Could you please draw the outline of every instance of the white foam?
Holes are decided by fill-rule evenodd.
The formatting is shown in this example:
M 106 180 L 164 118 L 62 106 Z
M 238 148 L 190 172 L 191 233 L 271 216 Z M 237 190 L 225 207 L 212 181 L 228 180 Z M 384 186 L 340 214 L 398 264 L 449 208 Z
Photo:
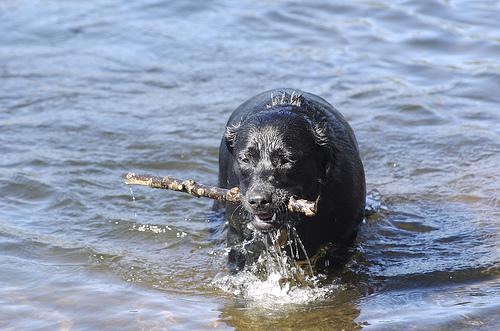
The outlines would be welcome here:
M 338 288 L 338 285 L 327 285 L 323 286 L 319 285 L 297 286 L 277 272 L 271 273 L 266 279 L 262 280 L 256 275 L 249 271 L 243 271 L 236 275 L 225 275 L 213 281 L 214 285 L 227 292 L 243 298 L 249 300 L 250 304 L 272 309 L 280 309 L 285 306 L 306 304 L 312 302 L 326 299 L 334 290 Z
M 287 256 L 274 256 L 268 252 L 264 252 L 256 263 L 240 272 L 235 275 L 222 275 L 215 278 L 212 284 L 226 292 L 242 298 L 248 300 L 251 305 L 260 306 L 267 309 L 282 309 L 286 306 L 301 305 L 316 301 L 324 300 L 340 287 L 335 284 L 322 285 L 321 281 L 325 276 L 321 275 L 311 276 L 307 275 L 303 269 L 299 267 Z
M 140 232 L 151 232 L 157 234 L 164 233 L 173 229 L 168 226 L 162 226 L 146 224 L 134 224 L 131 229 L 132 230 L 136 230 Z M 187 234 L 183 232 L 182 233 L 182 237 L 186 236 Z M 177 237 L 181 237 L 181 233 L 177 233 Z

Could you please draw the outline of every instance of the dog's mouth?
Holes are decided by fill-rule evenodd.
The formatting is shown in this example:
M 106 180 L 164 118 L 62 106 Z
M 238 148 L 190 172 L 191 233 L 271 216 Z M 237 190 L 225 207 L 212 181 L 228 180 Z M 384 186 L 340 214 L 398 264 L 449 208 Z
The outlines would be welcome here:
M 262 213 L 258 214 L 254 214 L 253 216 L 252 223 L 255 228 L 261 231 L 268 231 L 279 226 L 276 222 L 277 218 L 277 214 L 275 213 Z

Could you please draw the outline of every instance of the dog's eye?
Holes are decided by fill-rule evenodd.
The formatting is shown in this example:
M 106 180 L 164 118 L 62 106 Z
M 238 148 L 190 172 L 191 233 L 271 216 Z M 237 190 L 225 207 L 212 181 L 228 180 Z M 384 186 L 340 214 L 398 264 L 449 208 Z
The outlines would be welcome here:
M 281 167 L 285 167 L 290 166 L 293 162 L 293 161 L 287 158 L 278 158 L 274 160 L 273 159 L 273 164 L 276 168 L 277 166 Z
M 246 164 L 249 164 L 255 162 L 258 158 L 258 151 L 254 148 L 250 147 L 245 151 L 241 153 L 240 153 L 238 158 L 239 162 Z
M 281 166 L 285 165 L 289 163 L 289 161 L 285 159 L 280 159 L 277 163 Z
M 292 161 L 288 159 L 282 159 L 280 163 L 281 166 L 288 165 L 292 164 Z

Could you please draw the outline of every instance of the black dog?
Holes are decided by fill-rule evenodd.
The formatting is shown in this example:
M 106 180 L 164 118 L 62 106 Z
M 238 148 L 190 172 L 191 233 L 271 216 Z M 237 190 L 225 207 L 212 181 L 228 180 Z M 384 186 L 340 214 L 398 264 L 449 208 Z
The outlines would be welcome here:
M 238 107 L 229 119 L 220 147 L 219 162 L 219 186 L 226 188 L 239 187 L 244 197 L 243 205 L 226 204 L 226 214 L 228 225 L 227 242 L 229 247 L 235 247 L 244 241 L 252 238 L 255 231 L 265 232 L 280 228 L 285 224 L 292 223 L 308 254 L 313 255 L 328 244 L 324 265 L 333 264 L 328 261 L 346 250 L 354 243 L 359 225 L 364 218 L 365 195 L 365 182 L 364 171 L 353 131 L 341 114 L 325 100 L 315 95 L 292 89 L 281 89 L 264 92 L 250 99 Z M 286 203 L 291 196 L 315 201 L 319 196 L 318 213 L 312 217 L 286 212 Z M 238 270 L 255 258 L 234 248 L 229 255 L 230 265 Z

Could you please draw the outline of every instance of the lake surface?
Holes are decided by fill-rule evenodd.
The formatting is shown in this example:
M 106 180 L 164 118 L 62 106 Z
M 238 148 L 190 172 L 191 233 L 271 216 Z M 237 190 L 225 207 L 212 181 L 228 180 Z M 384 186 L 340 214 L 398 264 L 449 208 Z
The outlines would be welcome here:
M 374 330 L 498 330 L 500 326 L 500 22 L 500 2 L 492 1 L 176 1 L 56 1 L 10 0 L 0 2 L 0 259 L 0 330 L 229 330 L 233 329 Z M 211 212 L 212 202 L 177 193 L 134 187 L 132 192 L 119 178 L 123 172 L 132 171 L 191 178 L 211 185 L 217 182 L 218 145 L 228 116 L 242 102 L 261 91 L 278 87 L 294 87 L 323 96 L 344 114 L 356 132 L 366 172 L 368 190 L 378 190 L 383 209 L 363 225 L 354 259 L 327 282 L 306 288 L 280 288 L 276 279 L 259 280 L 248 273 L 229 277 L 225 264 L 224 233 L 222 216 Z

